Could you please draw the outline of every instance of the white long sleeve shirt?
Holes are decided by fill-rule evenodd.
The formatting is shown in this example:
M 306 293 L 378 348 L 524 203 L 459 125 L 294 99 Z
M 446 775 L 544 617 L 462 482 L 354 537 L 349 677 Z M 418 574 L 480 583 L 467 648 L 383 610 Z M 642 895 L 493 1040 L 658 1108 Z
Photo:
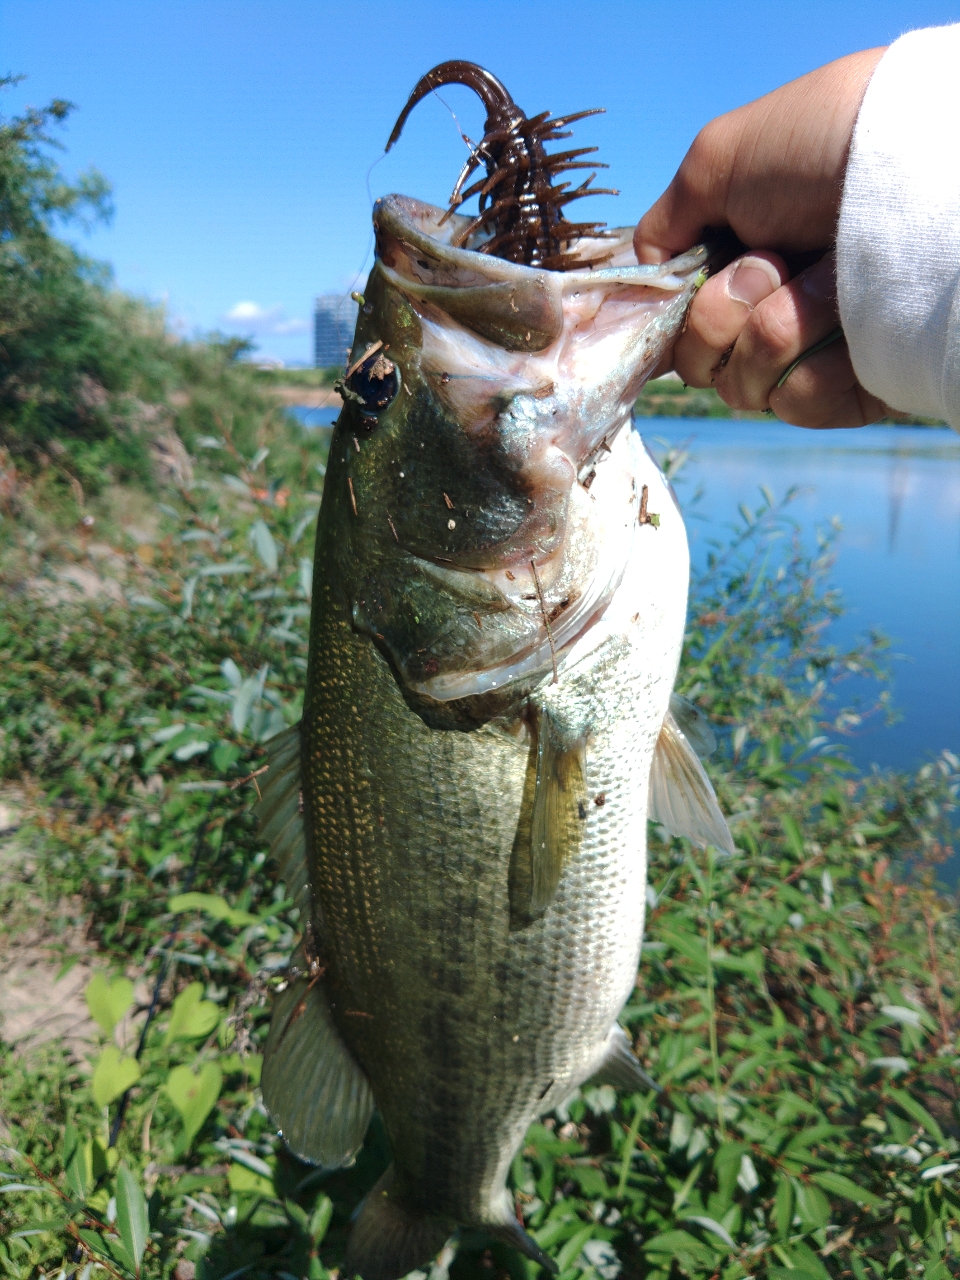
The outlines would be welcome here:
M 855 370 L 862 385 L 892 407 L 915 414 L 941 417 L 960 431 L 960 25 L 914 31 L 897 40 L 880 60 L 865 94 L 853 136 L 838 226 L 837 262 L 840 314 Z

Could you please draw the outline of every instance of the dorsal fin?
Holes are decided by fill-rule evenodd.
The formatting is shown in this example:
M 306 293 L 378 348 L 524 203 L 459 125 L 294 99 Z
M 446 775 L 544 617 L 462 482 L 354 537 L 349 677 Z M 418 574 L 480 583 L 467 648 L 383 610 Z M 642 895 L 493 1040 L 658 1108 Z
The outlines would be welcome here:
M 713 788 L 695 752 L 669 711 L 665 716 L 652 762 L 650 784 L 649 817 L 664 827 L 671 835 L 685 837 L 700 847 L 713 846 L 730 854 L 735 852 L 733 840 L 725 818 L 719 808 Z
M 300 909 L 302 919 L 309 919 L 309 888 L 305 833 L 302 809 L 300 754 L 300 727 L 298 723 L 266 742 L 267 771 L 260 779 L 260 799 L 255 807 L 259 823 L 259 833 L 270 848 L 270 855 L 276 863 L 289 894 Z

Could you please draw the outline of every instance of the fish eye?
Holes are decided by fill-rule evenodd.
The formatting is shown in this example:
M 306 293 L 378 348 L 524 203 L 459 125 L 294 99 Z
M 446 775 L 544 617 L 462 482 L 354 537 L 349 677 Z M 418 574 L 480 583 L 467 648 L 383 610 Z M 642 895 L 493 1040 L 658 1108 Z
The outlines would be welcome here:
M 388 408 L 399 392 L 400 376 L 396 364 L 387 358 L 382 348 L 372 351 L 351 367 L 344 382 L 349 398 L 358 404 L 364 423 L 370 427 L 375 425 L 378 415 Z

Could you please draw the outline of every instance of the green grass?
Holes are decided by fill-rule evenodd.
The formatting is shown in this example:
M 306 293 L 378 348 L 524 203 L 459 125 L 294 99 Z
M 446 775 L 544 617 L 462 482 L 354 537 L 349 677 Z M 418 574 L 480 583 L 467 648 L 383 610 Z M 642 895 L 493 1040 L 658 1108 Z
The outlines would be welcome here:
M 532 1131 L 513 1168 L 513 1185 L 527 1226 L 560 1263 L 565 1280 L 596 1280 L 616 1257 L 628 1277 L 945 1276 L 960 1274 L 960 1198 L 953 1164 L 960 1148 L 958 931 L 953 903 L 932 886 L 937 864 L 949 854 L 959 763 L 946 753 L 914 775 L 857 775 L 835 746 L 852 714 L 839 697 L 846 676 L 880 670 L 877 642 L 843 654 L 830 648 L 828 626 L 841 607 L 829 590 L 830 544 L 798 545 L 785 506 L 763 504 L 696 583 L 680 683 L 721 729 L 712 775 L 736 836 L 738 857 L 714 861 L 651 830 L 651 907 L 638 986 L 622 1017 L 663 1093 L 626 1095 L 588 1087 Z M 45 605 L 28 592 L 0 617 L 0 773 L 29 784 L 29 828 L 36 848 L 29 893 L 52 903 L 76 894 L 84 902 L 104 979 L 89 995 L 102 1027 L 90 1075 L 50 1048 L 0 1066 L 0 1112 L 10 1134 L 0 1155 L 0 1271 L 19 1280 L 102 1264 L 99 1274 L 141 1275 L 167 1278 L 180 1259 L 196 1263 L 200 1277 L 325 1276 L 340 1263 L 350 1215 L 389 1157 L 377 1122 L 354 1168 L 325 1175 L 290 1157 L 276 1137 L 256 1091 L 270 998 L 301 924 L 256 835 L 251 810 L 264 738 L 298 717 L 305 661 L 311 545 L 323 446 L 268 412 L 253 433 L 254 457 L 225 436 L 207 442 L 194 486 L 159 498 L 154 562 L 145 566 L 124 543 L 126 603 Z M 465 1280 L 495 1272 L 526 1280 L 532 1266 L 487 1237 L 463 1236 L 451 1273 Z M 122 976 L 159 984 L 159 1008 L 136 1058 L 143 1008 L 126 1043 L 114 1028 L 132 995 Z M 5 587 L 14 591 L 22 562 L 10 535 Z M 20 898 L 9 888 L 5 928 L 16 930 Z M 114 1145 L 123 1088 L 135 1077 Z

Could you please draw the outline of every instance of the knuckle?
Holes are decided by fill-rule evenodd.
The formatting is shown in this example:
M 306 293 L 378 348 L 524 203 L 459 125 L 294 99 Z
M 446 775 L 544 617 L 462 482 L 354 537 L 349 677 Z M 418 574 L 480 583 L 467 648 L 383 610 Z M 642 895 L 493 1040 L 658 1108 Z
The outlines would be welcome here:
M 757 411 L 767 407 L 767 400 L 765 395 L 761 393 L 760 389 L 742 382 L 733 375 L 727 376 L 721 374 L 716 379 L 715 386 L 720 398 L 732 409 L 742 411 Z
M 689 158 L 699 164 L 711 165 L 723 150 L 727 133 L 725 117 L 721 116 L 713 119 L 703 126 L 696 135 L 688 153 Z
M 772 365 L 788 363 L 797 346 L 798 328 L 794 311 L 785 301 L 774 294 L 753 311 L 745 327 L 745 336 L 749 345 L 752 358 Z

